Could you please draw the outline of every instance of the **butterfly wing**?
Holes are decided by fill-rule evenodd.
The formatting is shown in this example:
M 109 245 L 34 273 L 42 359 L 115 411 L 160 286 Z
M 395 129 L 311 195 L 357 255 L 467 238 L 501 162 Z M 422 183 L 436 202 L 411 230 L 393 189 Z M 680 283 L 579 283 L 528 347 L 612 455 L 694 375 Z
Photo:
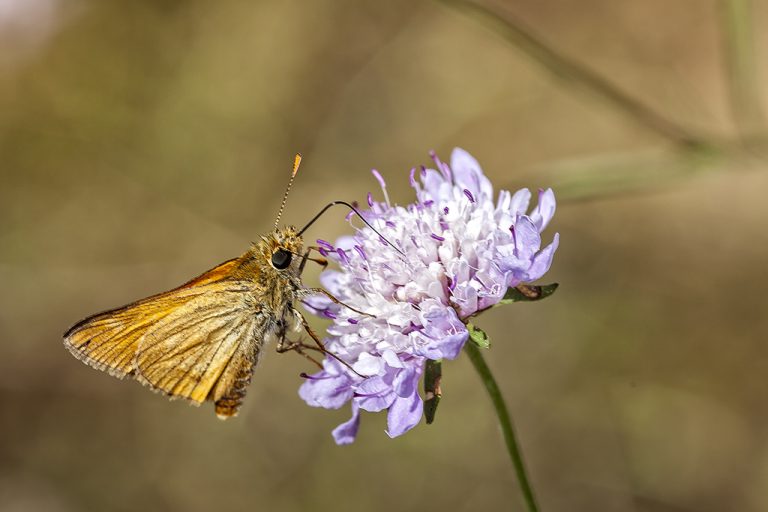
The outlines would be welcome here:
M 197 405 L 209 399 L 215 402 L 217 415 L 223 418 L 235 416 L 243 398 L 270 324 L 256 299 L 253 281 L 238 279 L 235 275 L 240 259 L 228 261 L 175 289 L 119 308 L 92 316 L 78 323 L 65 334 L 65 345 L 77 357 L 90 365 L 121 378 L 129 375 L 154 389 L 173 397 L 182 397 Z
M 205 293 L 181 306 L 151 326 L 140 341 L 135 360 L 136 376 L 138 380 L 169 395 L 188 399 L 198 404 L 208 399 L 216 401 L 224 397 L 239 382 L 241 374 L 247 373 L 248 377 L 259 356 L 268 322 L 254 299 L 252 284 L 242 281 L 226 281 L 207 285 Z
M 173 290 L 150 297 L 116 309 L 96 314 L 77 323 L 64 336 L 64 344 L 74 356 L 97 369 L 105 371 L 119 378 L 135 374 L 133 361 L 138 349 L 139 342 L 152 326 L 174 311 L 206 292 L 205 285 L 224 281 L 230 278 L 234 269 L 238 267 L 239 259 L 232 259 L 225 262 Z

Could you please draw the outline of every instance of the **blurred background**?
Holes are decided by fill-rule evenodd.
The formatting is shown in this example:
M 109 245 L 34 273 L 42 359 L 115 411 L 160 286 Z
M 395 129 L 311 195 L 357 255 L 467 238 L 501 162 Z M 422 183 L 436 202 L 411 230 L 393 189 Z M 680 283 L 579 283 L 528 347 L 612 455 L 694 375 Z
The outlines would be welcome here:
M 209 405 L 196 409 L 95 371 L 75 360 L 61 345 L 62 332 L 83 316 L 176 286 L 219 262 L 238 255 L 272 224 L 296 150 L 306 157 L 283 219 L 300 225 L 330 199 L 362 200 L 375 187 L 371 166 L 387 177 L 392 200 L 409 203 L 408 169 L 428 161 L 430 148 L 447 160 L 454 145 L 474 153 L 497 188 L 554 187 L 559 210 L 544 240 L 559 230 L 562 242 L 547 280 L 562 283 L 557 295 L 543 302 L 493 310 L 478 321 L 494 343 L 488 357 L 511 409 L 543 511 L 768 511 L 768 307 L 768 212 L 764 109 L 768 79 L 768 0 L 618 0 L 421 1 L 0 0 L 0 511 L 412 510 L 523 510 L 523 503 L 484 389 L 465 357 L 444 364 L 443 399 L 435 421 L 392 441 L 384 434 L 385 415 L 366 414 L 356 444 L 337 448 L 329 432 L 350 413 L 309 408 L 298 397 L 299 373 L 313 369 L 300 357 L 269 352 L 256 373 L 240 418 L 220 423 Z M 308 237 L 332 239 L 349 231 L 340 211 L 315 225 Z M 314 267 L 304 279 L 317 283 Z

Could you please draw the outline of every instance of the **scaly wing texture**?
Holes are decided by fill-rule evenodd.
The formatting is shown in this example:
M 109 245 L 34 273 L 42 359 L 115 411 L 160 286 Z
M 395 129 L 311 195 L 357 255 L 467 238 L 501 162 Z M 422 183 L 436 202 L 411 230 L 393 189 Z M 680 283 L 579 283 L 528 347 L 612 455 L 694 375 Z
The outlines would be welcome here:
M 140 341 L 135 359 L 136 375 L 137 379 L 166 394 L 185 398 L 199 404 L 207 399 L 217 400 L 223 397 L 238 383 L 239 375 L 245 370 L 250 372 L 258 356 L 266 327 L 266 323 L 253 297 L 252 285 L 245 282 L 231 281 L 205 285 L 205 293 L 181 306 L 152 325 Z
M 257 299 L 253 281 L 236 278 L 241 259 L 228 261 L 175 289 L 119 308 L 92 316 L 78 323 L 65 334 L 65 345 L 77 357 L 90 365 L 121 378 L 128 375 L 172 397 L 182 397 L 197 405 L 206 400 L 214 401 L 217 415 L 222 418 L 234 417 L 244 397 L 266 336 L 273 326 Z
M 94 315 L 83 320 L 71 328 L 65 335 L 64 344 L 77 358 L 98 369 L 105 371 L 120 378 L 134 373 L 133 363 L 140 341 L 152 325 L 158 322 L 177 309 L 207 292 L 205 285 L 225 281 L 238 264 L 238 259 L 233 259 L 219 265 L 176 289 L 153 296 L 119 308 Z

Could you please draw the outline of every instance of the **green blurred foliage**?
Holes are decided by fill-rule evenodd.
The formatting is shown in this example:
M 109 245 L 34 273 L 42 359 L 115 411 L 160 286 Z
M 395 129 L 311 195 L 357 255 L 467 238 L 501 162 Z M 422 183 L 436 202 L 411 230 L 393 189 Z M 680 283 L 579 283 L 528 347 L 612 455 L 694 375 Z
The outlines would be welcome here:
M 272 224 L 295 151 L 305 156 L 284 220 L 299 225 L 330 199 L 363 199 L 376 185 L 368 170 L 376 166 L 388 180 L 390 197 L 404 204 L 412 199 L 406 173 L 434 148 L 446 158 L 456 144 L 474 153 L 497 188 L 554 187 L 561 203 L 549 233 L 561 232 L 561 245 L 547 282 L 561 282 L 559 292 L 544 302 L 497 307 L 476 320 L 493 342 L 487 358 L 512 410 L 542 511 L 762 511 L 768 509 L 768 409 L 764 401 L 768 371 L 766 287 L 768 283 L 768 179 L 761 151 L 746 143 L 760 126 L 765 87 L 733 87 L 741 79 L 766 84 L 768 2 L 739 2 L 734 10 L 713 1 L 558 0 L 484 3 L 495 12 L 523 21 L 563 56 L 591 70 L 656 113 L 712 143 L 717 157 L 702 161 L 599 95 L 558 78 L 472 13 L 439 2 L 367 1 L 1 0 L 0 5 L 0 434 L 0 511 L 265 510 L 521 510 L 522 504 L 485 391 L 466 360 L 444 361 L 440 412 L 435 422 L 392 441 L 384 433 L 384 416 L 367 414 L 356 444 L 337 448 L 329 434 L 350 412 L 310 409 L 295 395 L 306 360 L 271 353 L 261 362 L 240 417 L 223 424 L 208 407 L 192 408 L 83 366 L 61 347 L 61 332 L 87 314 L 167 289 L 240 252 Z M 340 211 L 314 226 L 309 236 L 331 239 L 348 231 Z M 742 52 L 750 40 L 755 54 L 733 67 L 730 52 Z M 749 111 L 749 138 L 738 119 Z M 305 280 L 318 282 L 313 268 Z

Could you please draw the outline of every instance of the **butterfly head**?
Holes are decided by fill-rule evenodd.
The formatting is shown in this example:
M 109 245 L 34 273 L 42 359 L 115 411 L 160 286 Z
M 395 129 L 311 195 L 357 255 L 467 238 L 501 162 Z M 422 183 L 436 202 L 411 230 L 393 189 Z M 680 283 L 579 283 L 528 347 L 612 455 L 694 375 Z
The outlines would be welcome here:
M 256 249 L 264 261 L 267 261 L 271 267 L 277 271 L 283 271 L 292 268 L 300 259 L 303 247 L 303 241 L 295 227 L 288 226 L 282 229 L 277 229 L 270 234 L 263 237 L 260 243 L 258 243 Z

